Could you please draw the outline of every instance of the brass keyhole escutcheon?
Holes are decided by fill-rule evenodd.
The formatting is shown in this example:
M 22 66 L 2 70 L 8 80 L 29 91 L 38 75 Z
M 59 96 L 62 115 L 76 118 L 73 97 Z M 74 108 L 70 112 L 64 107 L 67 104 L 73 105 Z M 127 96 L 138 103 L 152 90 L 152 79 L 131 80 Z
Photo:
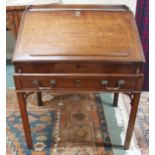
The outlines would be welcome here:
M 50 83 L 52 87 L 55 87 L 56 83 L 56 80 L 51 80 Z
M 81 86 L 81 80 L 76 80 L 76 84 L 78 88 L 79 87 Z
M 80 16 L 81 14 L 81 12 L 80 11 L 76 11 L 75 14 L 75 16 Z
M 39 81 L 38 80 L 34 80 L 32 81 L 33 85 L 39 86 Z
M 77 69 L 81 67 L 80 66 L 78 63 L 76 66 Z

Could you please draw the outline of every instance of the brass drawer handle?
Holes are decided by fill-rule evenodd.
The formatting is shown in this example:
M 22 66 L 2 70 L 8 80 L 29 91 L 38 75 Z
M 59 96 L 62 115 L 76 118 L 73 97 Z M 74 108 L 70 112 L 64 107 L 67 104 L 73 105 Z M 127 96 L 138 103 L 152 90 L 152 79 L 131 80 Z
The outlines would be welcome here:
M 81 80 L 76 80 L 76 84 L 78 88 L 79 87 L 81 86 Z
M 108 81 L 106 80 L 102 80 L 101 83 L 102 86 L 108 85 Z
M 39 81 L 38 80 L 34 80 L 32 81 L 33 85 L 37 86 L 39 90 L 40 89 L 43 90 L 44 89 L 48 89 L 48 90 L 55 87 L 56 83 L 56 81 L 54 80 L 50 80 L 50 86 L 48 87 L 43 87 L 39 86 Z
M 38 89 L 41 90 L 51 90 L 52 87 L 40 87 L 39 85 Z
M 106 80 L 102 80 L 101 83 L 101 85 L 105 87 L 106 90 L 118 90 L 122 87 L 121 86 L 125 84 L 125 81 L 124 80 L 120 80 L 117 82 L 118 86 L 114 87 L 108 87 L 107 84 L 108 86 L 108 81 Z
M 122 86 L 123 84 L 124 86 L 125 82 L 124 80 L 120 80 L 116 83 L 118 83 L 118 85 Z

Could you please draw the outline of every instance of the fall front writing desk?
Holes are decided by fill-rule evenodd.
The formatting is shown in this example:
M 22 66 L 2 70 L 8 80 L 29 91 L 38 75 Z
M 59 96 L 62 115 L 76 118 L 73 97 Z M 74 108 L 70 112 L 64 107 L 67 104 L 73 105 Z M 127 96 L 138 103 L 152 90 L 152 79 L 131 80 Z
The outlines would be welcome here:
M 38 94 L 38 104 L 42 106 L 41 92 L 46 91 L 81 91 L 114 92 L 114 106 L 117 106 L 118 94 L 119 92 L 128 93 L 131 98 L 131 109 L 124 147 L 125 149 L 129 148 L 135 121 L 141 91 L 143 83 L 143 75 L 141 71 L 142 65 L 144 61 L 144 57 L 136 25 L 133 14 L 124 6 L 85 5 L 56 5 L 52 7 L 31 7 L 26 10 L 22 18 L 13 59 L 13 62 L 15 66 L 15 72 L 14 77 L 17 95 L 22 118 L 26 141 L 29 148 L 33 148 L 30 127 L 26 107 L 25 94 L 33 92 Z

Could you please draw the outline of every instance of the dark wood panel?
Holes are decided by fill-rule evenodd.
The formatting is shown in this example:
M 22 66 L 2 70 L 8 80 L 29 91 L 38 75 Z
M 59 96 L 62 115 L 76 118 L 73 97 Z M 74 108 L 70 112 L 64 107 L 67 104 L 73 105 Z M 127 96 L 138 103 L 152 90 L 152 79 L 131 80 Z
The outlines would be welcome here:
M 123 64 L 125 65 L 120 64 L 104 63 L 95 63 L 91 62 L 89 63 L 83 62 L 75 63 L 28 63 L 24 62 L 26 63 L 17 63 L 15 64 L 15 68 L 16 72 L 21 73 L 131 73 L 129 74 L 136 73 L 136 72 L 139 67 L 139 65 L 137 64 Z

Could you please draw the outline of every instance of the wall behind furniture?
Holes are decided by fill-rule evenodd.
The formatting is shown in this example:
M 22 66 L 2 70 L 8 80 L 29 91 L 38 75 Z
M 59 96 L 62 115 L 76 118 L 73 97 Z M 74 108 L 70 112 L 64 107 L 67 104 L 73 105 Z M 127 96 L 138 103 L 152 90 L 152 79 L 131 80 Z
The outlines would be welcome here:
M 10 31 L 6 31 L 6 57 L 7 59 L 11 59 L 12 57 L 13 52 L 15 44 L 15 39 L 13 35 Z
M 136 5 L 137 0 L 60 0 L 62 4 L 123 4 L 128 6 L 133 12 L 135 15 Z M 7 59 L 11 59 L 12 57 L 14 47 L 15 43 L 15 41 L 14 37 L 11 32 L 7 31 L 6 34 L 6 57 Z
M 135 13 L 136 8 L 136 4 L 137 0 L 61 0 L 61 3 L 66 4 L 124 4 L 128 6 L 129 6 L 130 9 Z

